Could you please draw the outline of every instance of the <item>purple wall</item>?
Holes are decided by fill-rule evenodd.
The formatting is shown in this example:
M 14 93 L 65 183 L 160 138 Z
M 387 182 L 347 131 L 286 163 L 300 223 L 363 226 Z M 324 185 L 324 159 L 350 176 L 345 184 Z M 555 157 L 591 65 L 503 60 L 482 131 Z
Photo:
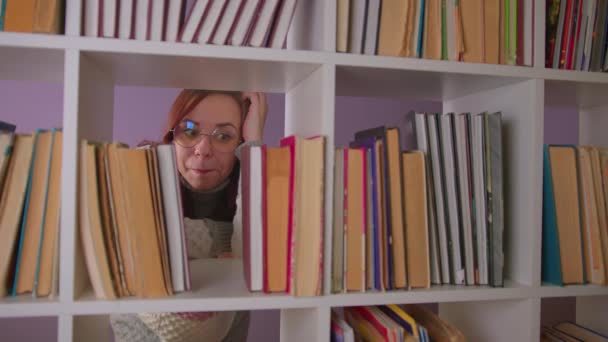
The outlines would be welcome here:
M 336 101 L 335 144 L 341 146 L 347 145 L 357 130 L 379 125 L 400 126 L 403 148 L 410 149 L 415 147 L 412 128 L 408 123 L 406 114 L 409 110 L 424 111 L 441 111 L 441 104 L 425 102 L 420 103 L 386 99 L 378 100 L 366 98 L 346 97 L 338 97 Z M 158 140 L 161 136 L 165 116 L 179 90 L 166 88 L 117 87 L 115 91 L 114 139 L 133 146 L 143 139 Z M 38 128 L 62 127 L 61 117 L 63 96 L 61 85 L 51 83 L 0 81 L 0 101 L 2 105 L 1 120 L 17 123 L 19 132 L 31 132 Z M 56 340 L 56 322 L 54 318 L 38 318 L 34 319 L 0 319 L 0 331 L 13 337 L 9 340 Z M 549 143 L 576 143 L 578 139 L 578 119 L 576 111 L 572 109 L 552 108 L 545 114 L 545 141 Z M 279 341 L 279 311 L 275 310 L 253 312 L 249 341 Z M 269 110 L 264 140 L 268 144 L 276 146 L 283 135 L 284 117 L 284 96 L 280 94 L 271 94 L 268 99 L 269 103 Z M 559 319 L 574 319 L 573 300 L 569 299 L 561 312 L 557 310 Z M 543 300 L 542 312 L 551 312 L 555 318 L 552 302 Z M 32 330 L 27 328 L 42 321 L 44 328 Z M 29 335 L 39 331 L 39 335 Z

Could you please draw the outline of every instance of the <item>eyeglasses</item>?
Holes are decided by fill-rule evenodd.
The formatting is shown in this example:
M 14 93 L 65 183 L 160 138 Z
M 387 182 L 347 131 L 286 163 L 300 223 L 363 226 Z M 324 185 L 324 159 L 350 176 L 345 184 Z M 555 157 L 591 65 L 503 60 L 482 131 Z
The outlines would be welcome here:
M 186 120 L 179 123 L 176 127 L 171 130 L 175 142 L 181 146 L 186 148 L 190 148 L 198 144 L 203 138 L 205 136 L 209 137 L 212 148 L 218 152 L 231 152 L 235 150 L 239 142 L 239 136 L 236 128 L 231 125 L 216 127 L 211 134 L 205 133 L 202 132 L 197 123 L 189 120 Z

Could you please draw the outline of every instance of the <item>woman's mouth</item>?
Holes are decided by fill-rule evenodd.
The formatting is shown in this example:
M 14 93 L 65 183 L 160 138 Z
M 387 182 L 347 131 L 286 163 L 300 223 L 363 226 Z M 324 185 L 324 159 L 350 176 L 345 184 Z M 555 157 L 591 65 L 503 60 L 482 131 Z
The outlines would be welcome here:
M 212 172 L 214 170 L 212 169 L 199 169 L 193 168 L 189 170 L 197 175 L 206 175 Z

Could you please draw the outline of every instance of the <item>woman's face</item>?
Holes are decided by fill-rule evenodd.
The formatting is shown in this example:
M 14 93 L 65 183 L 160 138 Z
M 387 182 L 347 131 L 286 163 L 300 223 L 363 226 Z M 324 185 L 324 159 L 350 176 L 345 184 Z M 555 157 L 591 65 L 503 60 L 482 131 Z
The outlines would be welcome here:
M 236 159 L 233 146 L 236 147 L 241 136 L 241 114 L 239 104 L 230 96 L 223 94 L 210 94 L 203 99 L 193 110 L 184 117 L 178 126 L 181 127 L 181 136 L 189 136 L 192 141 L 199 139 L 192 147 L 183 147 L 188 144 L 178 143 L 177 128 L 174 138 L 178 168 L 180 173 L 195 190 L 209 190 L 223 183 L 229 176 L 234 166 Z M 237 139 L 228 145 L 229 139 Z M 205 134 L 199 136 L 199 132 Z

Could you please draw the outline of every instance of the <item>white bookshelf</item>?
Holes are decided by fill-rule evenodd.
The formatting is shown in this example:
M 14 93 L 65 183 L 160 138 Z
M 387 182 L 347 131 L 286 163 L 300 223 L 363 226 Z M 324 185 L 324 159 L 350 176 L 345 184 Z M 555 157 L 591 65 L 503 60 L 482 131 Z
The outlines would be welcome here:
M 321 0 L 301 1 L 288 40 L 289 50 L 261 49 L 158 42 L 146 42 L 80 37 L 80 0 L 67 0 L 66 37 L 34 34 L 0 33 L 0 79 L 49 81 L 63 83 L 63 118 L 64 140 L 62 180 L 60 295 L 54 299 L 36 299 L 26 296 L 0 299 L 0 317 L 58 316 L 58 341 L 103 340 L 108 337 L 107 316 L 114 313 L 140 312 L 281 309 L 281 341 L 327 341 L 330 333 L 329 315 L 332 307 L 397 303 L 439 303 L 439 313 L 457 325 L 471 341 L 537 341 L 540 329 L 540 302 L 545 297 L 576 297 L 576 320 L 608 335 L 608 288 L 588 285 L 559 287 L 541 284 L 542 172 L 543 127 L 545 106 L 576 107 L 580 114 L 580 142 L 608 145 L 608 74 L 544 69 L 544 1 L 535 1 L 535 67 L 524 67 L 343 54 L 335 53 L 335 2 Z M 325 199 L 324 296 L 307 298 L 249 293 L 244 285 L 241 262 L 237 260 L 200 261 L 193 265 L 193 290 L 170 298 L 150 300 L 130 298 L 113 301 L 96 300 L 89 285 L 81 291 L 75 282 L 79 268 L 74 263 L 79 241 L 76 234 L 77 190 L 77 143 L 81 138 L 112 140 L 114 89 L 117 85 L 208 88 L 276 92 L 285 94 L 285 134 L 327 134 Z M 503 111 L 505 123 L 505 288 L 444 286 L 407 291 L 337 294 L 329 294 L 333 178 L 333 141 L 341 123 L 335 120 L 335 96 L 357 96 L 435 101 L 442 103 L 443 111 Z

